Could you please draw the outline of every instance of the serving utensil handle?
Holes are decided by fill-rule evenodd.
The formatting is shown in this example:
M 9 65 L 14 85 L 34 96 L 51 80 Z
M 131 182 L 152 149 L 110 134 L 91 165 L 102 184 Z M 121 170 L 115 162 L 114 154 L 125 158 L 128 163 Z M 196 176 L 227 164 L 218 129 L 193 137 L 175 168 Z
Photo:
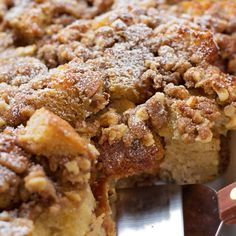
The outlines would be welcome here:
M 233 183 L 223 188 L 217 192 L 218 200 L 219 211 L 221 220 L 226 224 L 236 224 L 236 182 Z

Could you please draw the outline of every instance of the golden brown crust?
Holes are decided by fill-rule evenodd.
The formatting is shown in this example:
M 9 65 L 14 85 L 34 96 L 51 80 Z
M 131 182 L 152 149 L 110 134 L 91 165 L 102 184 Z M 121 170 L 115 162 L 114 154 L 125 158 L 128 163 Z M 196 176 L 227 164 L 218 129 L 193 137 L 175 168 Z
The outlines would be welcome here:
M 3 88 L 1 91 L 2 98 L 6 105 L 0 112 L 3 120 L 10 125 L 17 125 L 26 121 L 37 108 L 45 107 L 66 120 L 74 124 L 78 121 L 84 119 L 88 116 L 99 111 L 100 109 L 104 108 L 108 101 L 109 96 L 104 90 L 104 83 L 101 79 L 101 73 L 95 71 L 79 61 L 72 61 L 70 64 L 66 64 L 50 71 L 48 75 L 43 75 L 36 77 L 28 83 L 21 86 L 17 89 L 12 87 L 9 92 Z
M 61 154 L 59 155 L 73 157 L 79 155 L 85 155 L 93 159 L 93 153 L 89 149 L 88 144 L 83 138 L 79 137 L 75 131 L 68 123 L 49 111 L 44 108 L 41 108 L 35 112 L 28 122 L 26 128 L 19 132 L 18 139 L 18 143 L 31 153 L 38 155 L 51 156 Z M 55 147 L 60 148 L 56 150 Z M 49 147 L 48 143 L 51 142 Z M 66 146 L 67 148 L 63 147 Z M 54 140 L 54 142 L 51 141 Z
M 162 147 L 160 143 L 156 143 L 149 147 L 144 146 L 146 145 L 141 144 L 139 140 L 134 140 L 130 147 L 126 147 L 124 143 L 120 141 L 110 145 L 106 142 L 101 145 L 98 149 L 100 152 L 100 160 L 102 164 L 103 168 L 102 170 L 105 175 L 115 177 L 123 177 L 138 174 L 145 172 L 149 173 L 153 173 L 157 171 L 159 166 L 159 160 L 162 156 L 162 151 L 163 153 Z

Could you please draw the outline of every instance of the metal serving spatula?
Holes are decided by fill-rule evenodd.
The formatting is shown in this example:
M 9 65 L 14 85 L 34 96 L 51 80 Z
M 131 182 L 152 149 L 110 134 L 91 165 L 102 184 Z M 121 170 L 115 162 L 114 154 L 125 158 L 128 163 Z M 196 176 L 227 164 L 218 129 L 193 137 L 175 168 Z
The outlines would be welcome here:
M 159 185 L 157 186 L 153 186 L 133 188 L 123 189 L 119 189 L 117 193 L 118 198 L 116 207 L 117 215 L 117 222 L 118 236 L 162 236 L 166 235 L 171 236 L 171 235 L 184 236 L 182 204 L 182 196 L 181 187 L 176 185 Z
M 155 235 L 162 236 L 166 235 L 170 236 L 174 235 L 179 236 L 208 236 L 221 235 L 220 230 L 224 222 L 226 224 L 236 224 L 236 182 L 216 192 L 214 189 L 204 185 L 187 185 L 183 186 L 173 185 L 163 185 L 125 189 L 118 190 L 117 213 L 118 236 L 153 236 Z M 231 236 L 228 233 L 223 235 Z

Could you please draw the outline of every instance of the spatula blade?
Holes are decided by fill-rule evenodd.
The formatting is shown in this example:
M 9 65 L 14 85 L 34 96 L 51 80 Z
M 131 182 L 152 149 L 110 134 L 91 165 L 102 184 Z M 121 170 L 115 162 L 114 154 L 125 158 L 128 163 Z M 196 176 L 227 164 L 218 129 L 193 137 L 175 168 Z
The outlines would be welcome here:
M 121 189 L 117 190 L 118 197 L 116 205 L 117 215 L 117 220 L 118 236 L 129 236 L 133 235 L 138 236 L 156 236 L 158 231 L 158 236 L 174 235 L 183 236 L 184 234 L 183 220 L 182 203 L 181 187 L 176 185 L 157 185 L 159 186 L 141 187 L 137 188 Z

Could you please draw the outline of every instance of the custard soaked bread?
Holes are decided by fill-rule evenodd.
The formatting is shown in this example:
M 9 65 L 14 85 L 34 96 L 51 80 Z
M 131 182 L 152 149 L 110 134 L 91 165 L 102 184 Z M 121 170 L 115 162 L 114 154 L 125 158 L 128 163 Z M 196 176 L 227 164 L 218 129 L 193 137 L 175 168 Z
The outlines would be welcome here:
M 115 234 L 113 218 L 111 210 L 117 180 L 129 184 L 130 177 L 138 181 L 146 176 L 152 176 L 169 182 L 184 183 L 203 183 L 215 178 L 222 173 L 228 162 L 227 139 L 229 130 L 236 130 L 236 2 L 228 0 L 219 1 L 211 0 L 165 0 L 161 1 L 151 0 L 126 1 L 122 0 L 90 1 L 81 0 L 65 1 L 61 0 L 29 1 L 12 0 L 0 3 L 0 188 L 0 235 L 73 235 L 86 236 Z

